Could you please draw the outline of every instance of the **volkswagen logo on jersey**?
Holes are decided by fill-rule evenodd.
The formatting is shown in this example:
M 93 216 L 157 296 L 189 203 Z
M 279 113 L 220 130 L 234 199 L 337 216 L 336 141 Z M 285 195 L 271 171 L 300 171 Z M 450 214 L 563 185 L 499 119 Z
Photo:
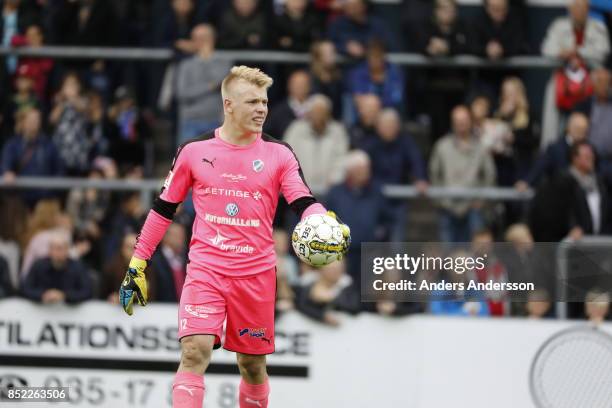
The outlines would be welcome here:
M 264 163 L 262 160 L 258 159 L 257 159 L 253 161 L 253 170 L 256 172 L 260 172 L 262 171 L 264 167 Z
M 239 207 L 234 203 L 228 203 L 225 209 L 226 213 L 226 214 L 232 217 L 236 216 L 237 215 L 239 211 Z

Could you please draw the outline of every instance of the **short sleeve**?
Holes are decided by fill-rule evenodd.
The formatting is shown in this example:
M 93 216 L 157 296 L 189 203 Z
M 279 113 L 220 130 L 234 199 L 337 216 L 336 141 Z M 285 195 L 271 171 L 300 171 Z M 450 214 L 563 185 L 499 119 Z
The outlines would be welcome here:
M 192 184 L 192 176 L 188 153 L 186 150 L 187 145 L 182 145 L 178 150 L 172 164 L 171 168 L 165 181 L 160 196 L 162 200 L 172 203 L 179 203 L 183 201 Z

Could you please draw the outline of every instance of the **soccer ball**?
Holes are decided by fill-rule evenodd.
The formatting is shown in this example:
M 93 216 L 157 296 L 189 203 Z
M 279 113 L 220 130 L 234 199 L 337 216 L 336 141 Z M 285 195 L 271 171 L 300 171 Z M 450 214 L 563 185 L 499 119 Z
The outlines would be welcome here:
M 314 214 L 307 217 L 297 224 L 292 235 L 292 245 L 295 252 L 302 261 L 314 267 L 319 267 L 327 265 L 341 258 L 345 242 L 340 225 L 336 219 L 328 215 L 320 214 Z

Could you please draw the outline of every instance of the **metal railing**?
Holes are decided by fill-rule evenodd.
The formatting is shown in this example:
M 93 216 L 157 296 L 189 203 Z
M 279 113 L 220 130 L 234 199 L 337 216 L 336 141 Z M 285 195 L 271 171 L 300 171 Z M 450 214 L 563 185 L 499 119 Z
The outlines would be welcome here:
M 169 48 L 160 48 L 94 47 L 60 46 L 28 47 L 12 47 L 0 46 L 0 56 L 4 55 L 36 57 L 49 57 L 61 59 L 92 59 L 150 61 L 158 61 L 162 62 L 171 60 L 175 54 L 174 50 Z M 510 68 L 522 68 L 553 69 L 561 65 L 560 60 L 539 56 L 517 56 L 495 61 L 469 55 L 441 58 L 432 58 L 420 54 L 408 53 L 389 53 L 388 58 L 391 62 L 406 66 L 423 67 L 455 67 L 493 69 Z M 243 61 L 263 63 L 308 63 L 310 59 L 309 53 L 301 53 L 278 51 L 253 51 L 243 50 L 239 51 L 217 50 L 216 54 L 218 58 L 233 61 Z M 339 57 L 340 62 L 346 62 L 345 58 Z
M 139 180 L 129 179 L 107 180 L 95 180 L 84 178 L 54 177 L 20 177 L 11 182 L 0 180 L 0 190 L 13 189 L 69 190 L 77 188 L 91 188 L 114 191 L 139 191 L 143 205 L 148 208 L 152 201 L 152 195 L 160 190 L 164 180 L 153 179 Z M 431 187 L 422 195 L 415 187 L 408 185 L 385 185 L 382 192 L 387 198 L 402 199 L 412 199 L 420 197 L 425 197 L 433 199 L 447 198 L 468 199 L 498 200 L 502 201 L 524 201 L 533 198 L 533 191 L 520 192 L 512 188 L 487 187 L 483 188 L 447 187 Z M 318 186 L 312 186 L 312 191 L 317 195 L 322 193 L 324 189 Z

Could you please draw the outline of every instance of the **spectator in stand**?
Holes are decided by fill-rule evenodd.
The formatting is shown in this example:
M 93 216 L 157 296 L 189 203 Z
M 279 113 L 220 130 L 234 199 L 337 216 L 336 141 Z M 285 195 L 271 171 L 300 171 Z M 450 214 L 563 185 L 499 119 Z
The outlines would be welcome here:
M 113 128 L 106 114 L 103 98 L 102 98 L 101 94 L 95 91 L 90 91 L 86 96 L 87 103 L 86 112 L 86 133 L 93 144 L 99 146 L 97 153 L 99 158 L 110 152 L 110 138 L 113 134 Z
M 589 17 L 589 0 L 571 0 L 568 7 L 570 17 L 559 17 L 549 26 L 546 36 L 542 44 L 542 54 L 548 57 L 559 58 L 567 63 L 576 64 L 582 59 L 592 64 L 603 64 L 610 51 L 610 44 L 607 30 L 604 24 L 594 19 Z M 556 93 L 555 81 L 550 80 L 546 90 L 543 110 L 542 141 L 543 146 L 553 143 L 558 139 L 559 131 L 560 115 L 555 103 Z
M 63 164 L 55 146 L 41 131 L 41 112 L 36 109 L 28 109 L 20 115 L 20 131 L 5 144 L 2 152 L 1 169 L 3 180 L 10 182 L 19 176 L 44 176 L 51 177 L 63 174 Z M 23 198 L 28 206 L 32 207 L 42 198 L 53 196 L 52 192 L 45 190 L 30 190 L 22 193 Z
M 308 0 L 285 0 L 283 13 L 275 18 L 275 42 L 274 47 L 284 51 L 303 52 L 307 52 L 312 42 L 320 38 L 322 34 L 322 27 L 321 20 L 310 6 Z
M 417 39 L 421 36 L 420 30 L 423 26 L 423 22 L 431 18 L 435 2 L 431 0 L 403 0 L 400 12 L 400 21 L 404 42 L 404 47 L 407 52 L 420 52 Z
M 135 192 L 125 193 L 121 198 L 119 209 L 112 216 L 109 222 L 108 222 L 104 240 L 106 244 L 104 255 L 107 260 L 121 245 L 121 241 L 125 235 L 132 233 L 137 233 L 142 225 L 143 219 L 145 212 L 142 206 L 139 193 Z
M 55 98 L 54 104 L 49 119 L 54 128 L 53 140 L 63 161 L 67 174 L 71 176 L 82 176 L 88 172 L 93 159 L 102 152 L 102 141 L 94 141 L 88 136 L 86 127 L 87 121 L 86 113 L 87 105 L 87 100 L 82 94 L 82 85 L 77 73 L 69 73 L 64 78 L 60 89 Z
M 488 304 L 481 291 L 469 289 L 465 290 L 438 290 L 432 291 L 429 306 L 430 313 L 436 315 L 463 316 L 475 316 L 484 317 L 490 315 Z M 462 283 L 467 288 L 467 282 L 476 280 L 473 270 L 469 270 L 459 273 L 454 270 L 446 270 L 440 271 L 439 282 Z M 463 250 L 456 250 L 448 255 L 453 258 L 464 258 L 469 255 Z
M 539 142 L 539 135 L 534 129 L 534 125 L 524 84 L 518 77 L 508 77 L 502 83 L 499 102 L 498 109 L 494 117 L 503 121 L 510 127 L 513 135 L 513 157 L 515 165 L 516 178 L 524 180 L 533 165 Z
M 566 238 L 579 239 L 584 235 L 591 235 L 610 234 L 612 223 L 610 215 L 610 197 L 605 184 L 600 176 L 595 173 L 595 157 L 593 147 L 586 142 L 577 142 L 570 148 L 570 157 L 571 165 L 569 170 L 540 185 L 533 200 L 530 215 L 530 225 L 537 241 L 557 242 Z
M 475 53 L 492 60 L 520 55 L 528 53 L 528 44 L 526 36 L 527 30 L 525 25 L 526 21 L 520 19 L 518 15 L 512 12 L 508 0 L 484 0 L 485 5 L 484 12 L 475 22 Z
M 159 302 L 167 302 L 178 303 L 180 299 L 186 276 L 187 250 L 186 233 L 184 225 L 176 223 L 172 223 L 168 228 L 160 246 L 151 259 L 151 263 L 156 275 L 155 279 L 157 284 L 156 299 Z
M 551 307 L 550 297 L 548 293 L 544 290 L 536 290 L 530 292 L 528 296 L 528 300 L 525 306 L 528 319 L 538 319 L 550 317 Z
M 383 241 L 387 240 L 395 222 L 387 201 L 383 195 L 380 184 L 373 180 L 370 159 L 364 151 L 354 150 L 348 153 L 345 162 L 345 181 L 331 188 L 326 197 L 326 206 L 335 210 L 338 215 L 346 224 L 351 226 L 351 245 L 347 256 L 348 272 L 353 279 L 356 288 L 360 288 L 361 276 L 361 243 Z
M 454 108 L 452 112 L 452 123 L 453 131 L 435 143 L 429 165 L 429 174 L 432 185 L 448 187 L 489 187 L 494 185 L 496 176 L 494 163 L 489 153 L 474 135 L 470 110 L 465 106 L 461 105 Z M 481 230 L 484 225 L 482 210 L 483 203 L 479 200 L 443 199 L 439 201 L 440 209 L 440 239 L 445 242 L 468 242 L 476 231 Z
M 488 97 L 482 95 L 475 98 L 472 102 L 470 106 L 474 128 L 474 133 L 481 143 L 493 157 L 496 167 L 497 181 L 497 185 L 504 186 L 511 186 L 516 181 L 515 176 L 515 164 L 513 158 L 513 148 L 514 136 L 508 124 L 498 119 L 492 118 L 490 109 L 491 103 Z
M 27 72 L 28 77 L 32 78 L 34 90 L 39 100 L 46 100 L 47 94 L 47 84 L 50 73 L 54 65 L 54 61 L 50 58 L 30 57 L 20 57 L 17 72 Z M 12 46 L 16 47 L 21 46 L 26 46 L 36 48 L 44 46 L 44 35 L 42 29 L 39 25 L 34 24 L 28 26 L 23 36 L 19 35 L 13 37 Z
M 490 230 L 485 229 L 475 233 L 472 239 L 472 253 L 474 258 L 480 258 L 484 260 L 482 269 L 476 266 L 474 269 L 474 274 L 478 282 L 487 284 L 488 282 L 501 283 L 509 282 L 508 270 L 496 252 L 493 235 Z M 485 298 L 491 316 L 502 316 L 510 314 L 509 294 L 501 290 L 486 291 Z M 504 248 L 499 248 L 503 251 Z
M 21 257 L 20 240 L 25 232 L 26 226 L 27 210 L 16 195 L 3 194 L 0 200 L 0 254 L 8 263 L 9 275 L 14 288 L 18 287 L 19 265 Z
M 110 203 L 110 192 L 93 188 L 87 188 L 85 189 L 72 189 L 68 196 L 66 206 L 66 212 L 70 217 L 75 228 L 75 236 L 80 241 L 86 241 L 90 243 L 92 249 L 88 254 L 86 262 L 90 265 L 99 265 L 103 258 L 101 251 L 102 245 L 101 241 L 102 235 L 102 230 L 101 226 L 105 220 Z M 104 180 L 104 175 L 102 169 L 98 167 L 95 164 L 88 176 L 88 180 Z
M 133 253 L 137 238 L 136 233 L 129 233 L 122 237 L 120 247 L 110 256 L 108 262 L 104 265 L 102 273 L 100 298 L 114 305 L 119 305 L 119 295 L 118 290 L 125 276 L 125 272 L 129 266 L 129 262 Z M 157 283 L 155 279 L 157 275 L 156 271 L 151 267 L 146 276 L 148 288 L 149 301 L 156 297 L 156 291 Z
M 374 94 L 362 94 L 353 96 L 357 112 L 357 121 L 353 124 L 349 130 L 351 148 L 366 149 L 365 145 L 377 139 L 376 130 L 376 123 L 382 108 L 382 103 L 379 97 Z
M 368 45 L 366 52 L 366 60 L 358 65 L 349 72 L 348 91 L 352 96 L 366 94 L 376 94 L 381 100 L 384 107 L 390 107 L 401 111 L 403 108 L 403 102 L 404 78 L 400 67 L 387 61 L 383 43 L 377 40 L 373 40 Z
M 340 120 L 343 110 L 342 95 L 343 89 L 341 68 L 338 65 L 336 50 L 332 42 L 326 40 L 313 43 L 310 52 L 310 68 L 312 92 L 325 95 L 332 101 L 333 109 L 333 117 Z
M 56 232 L 59 231 L 69 235 L 72 242 L 72 237 L 74 233 L 74 227 L 72 221 L 68 215 L 60 211 L 55 200 L 43 200 L 38 203 L 28 226 L 28 230 L 23 243 L 23 261 L 21 267 L 21 274 L 20 279 L 23 279 L 31 269 L 32 265 L 37 261 L 49 255 L 49 244 Z M 75 241 L 70 249 L 70 256 L 74 259 L 79 259 L 90 251 L 91 245 L 89 242 Z M 46 220 L 42 217 L 49 216 Z
M 69 257 L 70 241 L 70 235 L 65 232 L 58 231 L 52 236 L 49 246 L 49 257 L 38 260 L 32 267 L 23 282 L 22 291 L 24 297 L 45 304 L 68 303 L 76 303 L 91 299 L 92 295 L 92 285 L 91 276 L 83 264 Z
M 62 45 L 99 46 L 110 46 L 118 44 L 118 33 L 119 21 L 112 3 L 105 0 L 88 0 L 80 1 L 62 0 L 57 14 L 55 17 L 55 23 L 53 29 L 57 36 L 57 42 Z
M 230 70 L 232 64 L 228 61 L 219 58 L 215 52 L 215 29 L 209 24 L 199 24 L 192 31 L 192 39 L 197 47 L 197 54 L 189 58 L 182 60 L 178 68 L 177 85 L 177 95 L 179 110 L 179 145 L 202 134 L 206 131 L 215 128 L 220 124 L 223 114 L 223 104 L 220 94 L 221 82 Z
M 11 281 L 9 268 L 8 263 L 4 257 L 0 254 L 0 299 L 12 296 L 16 292 Z
M 569 166 L 569 155 L 571 147 L 575 144 L 587 140 L 589 129 L 589 120 L 583 113 L 575 112 L 570 115 L 568 121 L 566 137 L 560 139 L 548 147 L 544 153 L 540 156 L 527 176 L 524 180 L 519 180 L 514 186 L 520 191 L 524 191 L 530 186 L 537 186 L 545 177 L 552 178 Z
M 3 114 L 6 122 L 5 126 L 11 129 L 15 129 L 15 120 L 17 113 L 25 111 L 29 109 L 41 109 L 41 100 L 37 95 L 34 89 L 34 81 L 31 70 L 28 66 L 20 65 L 15 76 L 15 91 L 11 94 L 7 95 L 7 102 Z
M 612 107 L 611 76 L 610 71 L 604 68 L 599 68 L 592 71 L 591 76 L 593 83 L 594 96 L 576 107 L 576 111 L 584 113 L 589 119 L 590 124 L 588 140 L 593 144 L 598 154 L 598 158 L 608 162 L 612 162 Z
M 221 17 L 220 23 L 217 29 L 219 33 L 219 40 L 218 44 L 219 48 L 228 49 L 262 49 L 266 47 L 268 42 L 267 33 L 268 33 L 266 16 L 258 0 L 232 0 L 231 7 L 225 10 Z
M 286 99 L 276 104 L 270 111 L 268 118 L 264 127 L 265 132 L 278 139 L 282 139 L 287 129 L 293 121 L 304 118 L 308 107 L 307 101 L 310 94 L 311 87 L 309 74 L 303 70 L 297 70 L 290 75 L 287 84 L 287 90 L 288 94 Z
M 344 261 L 338 261 L 323 267 L 315 271 L 311 271 L 302 277 L 302 286 L 299 291 L 299 295 L 297 301 L 297 309 L 307 316 L 331 326 L 339 326 L 340 322 L 336 312 L 341 311 L 353 313 L 358 313 L 360 304 L 359 297 L 359 291 L 352 286 L 353 282 L 351 278 L 346 272 L 346 266 Z
M 190 39 L 190 35 L 193 28 L 197 23 L 194 0 L 170 0 L 171 10 L 159 10 L 160 14 L 160 21 L 159 25 L 154 25 L 154 44 L 163 47 L 174 47 L 179 53 L 179 55 L 190 54 L 195 52 L 193 44 Z
M 38 15 L 36 8 L 22 0 L 5 0 L 0 2 L 0 6 L 2 11 L 0 21 L 0 33 L 1 45 L 6 46 L 10 46 L 14 36 L 25 33 L 27 26 L 36 22 Z M 1 69 L 11 75 L 14 73 L 17 67 L 17 57 L 9 57 L 1 63 L 5 66 Z
M 387 108 L 382 111 L 376 121 L 376 129 L 377 137 L 363 143 L 363 147 L 370 157 L 372 165 L 372 177 L 382 184 L 414 184 L 420 193 L 424 193 L 428 186 L 425 167 L 420 151 L 410 136 L 402 131 L 402 124 L 399 114 L 393 108 Z M 390 211 L 392 211 L 395 222 L 391 232 L 390 241 L 395 242 L 405 242 L 408 207 L 405 200 L 389 200 Z
M 308 107 L 306 118 L 297 120 L 290 125 L 285 134 L 285 140 L 293 149 L 300 162 L 306 182 L 319 193 L 325 194 L 330 186 L 341 181 L 343 176 L 342 171 L 343 160 L 348 150 L 349 144 L 348 134 L 342 124 L 332 119 L 331 115 L 332 109 L 331 101 L 326 96 L 318 94 L 310 97 L 308 101 Z
M 585 315 L 591 323 L 598 325 L 602 323 L 606 320 L 609 313 L 610 305 L 610 295 L 608 292 L 597 289 L 593 289 L 586 294 L 585 301 Z
M 366 0 L 345 0 L 343 4 L 343 14 L 330 23 L 328 31 L 328 37 L 334 44 L 339 52 L 355 59 L 360 59 L 365 57 L 367 44 L 374 39 L 381 41 L 388 49 L 393 51 L 397 49 L 396 40 L 388 28 L 386 23 L 377 17 L 371 15 Z
M 108 118 L 113 125 L 113 135 L 111 138 L 110 156 L 114 159 L 119 167 L 121 173 L 125 173 L 129 169 L 139 168 L 141 172 L 145 161 L 145 144 L 147 139 L 151 134 L 151 127 L 148 119 L 140 110 L 132 90 L 125 86 L 121 86 L 115 90 L 115 103 L 108 109 Z
M 459 17 L 455 0 L 436 0 L 433 12 L 432 18 L 425 21 L 419 30 L 420 36 L 416 39 L 421 53 L 431 57 L 448 57 L 469 53 L 470 36 L 468 27 Z M 431 129 L 430 133 L 435 139 L 449 131 L 449 113 L 451 109 L 464 101 L 468 82 L 467 75 L 463 70 L 444 68 L 429 68 L 426 73 L 428 78 L 424 81 L 426 91 L 424 103 L 427 113 L 430 117 Z

